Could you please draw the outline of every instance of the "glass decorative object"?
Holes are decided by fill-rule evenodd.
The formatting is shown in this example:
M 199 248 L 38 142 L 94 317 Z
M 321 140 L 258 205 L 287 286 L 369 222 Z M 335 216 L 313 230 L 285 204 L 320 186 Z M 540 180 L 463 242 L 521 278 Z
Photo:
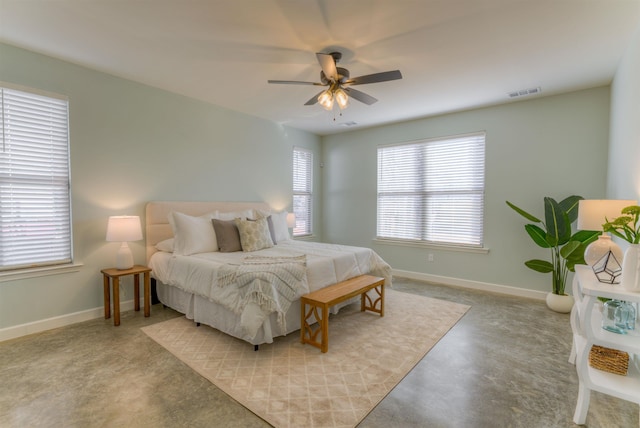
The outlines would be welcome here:
M 636 319 L 636 311 L 634 305 L 626 301 L 622 301 L 620 305 L 616 308 L 614 316 L 614 321 L 616 326 L 621 329 L 625 329 L 625 332 L 635 329 Z
M 610 300 L 605 302 L 603 306 L 602 321 L 602 328 L 608 331 L 619 334 L 626 334 L 626 328 L 619 327 L 616 323 L 616 312 L 623 302 L 619 300 Z
M 608 331 L 620 334 L 626 334 L 630 331 L 635 330 L 637 314 L 635 306 L 629 302 L 617 300 L 610 300 L 605 303 L 603 307 L 602 328 Z
M 592 267 L 593 271 L 600 282 L 611 284 L 615 284 L 619 283 L 620 276 L 622 272 L 622 269 L 620 264 L 612 251 L 608 251 L 605 255 L 598 260 Z

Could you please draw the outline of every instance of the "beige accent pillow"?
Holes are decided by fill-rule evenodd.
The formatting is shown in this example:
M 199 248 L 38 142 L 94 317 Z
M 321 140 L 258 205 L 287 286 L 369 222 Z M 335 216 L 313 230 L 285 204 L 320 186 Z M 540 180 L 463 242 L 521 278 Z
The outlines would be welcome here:
M 270 233 L 267 220 L 266 218 L 261 218 L 254 220 L 245 220 L 237 218 L 234 220 L 239 232 L 242 249 L 245 252 L 249 252 L 256 251 L 261 249 L 270 248 L 274 246 Z

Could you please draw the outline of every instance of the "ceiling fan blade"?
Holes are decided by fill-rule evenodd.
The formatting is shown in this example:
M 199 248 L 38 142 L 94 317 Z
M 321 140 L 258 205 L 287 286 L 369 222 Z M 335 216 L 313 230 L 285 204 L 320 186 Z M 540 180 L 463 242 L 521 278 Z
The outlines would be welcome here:
M 292 84 L 303 85 L 307 85 L 326 86 L 321 83 L 317 82 L 296 81 L 286 80 L 268 80 L 268 83 L 273 84 Z
M 402 73 L 398 70 L 391 71 L 383 72 L 373 74 L 355 77 L 348 80 L 343 83 L 353 85 L 375 83 L 388 81 L 402 79 Z
M 318 98 L 324 91 L 325 90 L 321 91 L 306 102 L 304 105 L 313 105 L 317 103 L 318 102 Z
M 325 76 L 329 79 L 334 81 L 338 81 L 338 75 L 334 58 L 331 54 L 316 53 L 316 58 L 317 56 L 318 61 L 321 66 Z
M 374 104 L 378 101 L 377 99 L 363 92 L 356 90 L 352 88 L 343 88 L 344 91 L 351 97 L 365 104 L 370 105 Z

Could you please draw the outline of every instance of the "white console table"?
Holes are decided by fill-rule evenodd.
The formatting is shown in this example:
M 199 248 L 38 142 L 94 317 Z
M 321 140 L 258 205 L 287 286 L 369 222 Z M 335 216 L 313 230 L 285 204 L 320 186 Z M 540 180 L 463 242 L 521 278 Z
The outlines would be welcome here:
M 598 297 L 608 298 L 633 302 L 640 302 L 640 293 L 624 291 L 619 284 L 612 285 L 599 282 L 589 266 L 577 264 L 573 284 L 573 292 L 575 303 L 571 313 L 571 325 L 573 333 L 573 345 L 569 362 L 575 363 L 579 381 L 579 389 L 577 403 L 573 421 L 581 425 L 585 423 L 588 411 L 591 391 L 596 391 L 629 401 L 640 404 L 640 331 L 636 330 L 627 334 L 618 334 L 607 331 L 601 328 L 602 313 L 598 310 L 599 304 Z M 630 353 L 630 357 L 628 375 L 622 376 L 595 369 L 589 366 L 588 359 L 591 348 L 593 344 Z

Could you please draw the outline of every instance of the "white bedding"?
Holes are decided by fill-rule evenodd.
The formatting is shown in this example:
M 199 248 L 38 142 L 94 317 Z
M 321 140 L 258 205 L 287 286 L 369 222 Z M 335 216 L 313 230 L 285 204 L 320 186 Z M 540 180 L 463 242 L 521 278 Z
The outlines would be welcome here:
M 301 295 L 356 276 L 368 273 L 385 278 L 386 285 L 391 285 L 391 267 L 369 248 L 296 241 L 291 240 L 278 243 L 275 247 L 249 253 L 243 252 L 222 253 L 215 252 L 196 254 L 189 256 L 179 256 L 160 251 L 153 254 L 149 263 L 155 278 L 164 284 L 177 288 L 185 292 L 221 305 L 232 312 L 244 319 L 245 327 L 252 326 L 249 330 L 252 334 L 243 333 L 243 339 L 253 341 L 257 329 L 255 324 L 269 323 L 269 314 L 262 313 L 255 305 L 248 305 L 242 309 L 243 313 L 239 314 L 225 303 L 236 297 L 225 295 L 233 292 L 234 287 L 218 287 L 218 271 L 227 264 L 241 265 L 246 257 L 293 257 L 306 255 L 306 276 L 301 283 L 295 298 L 298 299 Z M 274 336 L 284 334 L 291 329 L 287 327 L 284 332 L 274 332 Z

